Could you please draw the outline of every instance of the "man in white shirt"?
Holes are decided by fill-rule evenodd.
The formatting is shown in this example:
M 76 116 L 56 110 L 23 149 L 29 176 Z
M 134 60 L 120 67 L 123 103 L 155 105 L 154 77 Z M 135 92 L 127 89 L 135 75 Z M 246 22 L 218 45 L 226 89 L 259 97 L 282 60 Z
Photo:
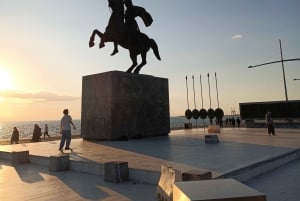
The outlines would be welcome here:
M 71 124 L 75 130 L 76 128 L 74 124 L 73 124 L 71 116 L 70 117 L 68 109 L 64 109 L 63 112 L 64 115 L 61 120 L 60 131 L 61 129 L 61 140 L 59 149 L 62 153 L 63 152 L 63 148 L 66 142 L 65 150 L 73 150 L 70 148 L 71 136 Z

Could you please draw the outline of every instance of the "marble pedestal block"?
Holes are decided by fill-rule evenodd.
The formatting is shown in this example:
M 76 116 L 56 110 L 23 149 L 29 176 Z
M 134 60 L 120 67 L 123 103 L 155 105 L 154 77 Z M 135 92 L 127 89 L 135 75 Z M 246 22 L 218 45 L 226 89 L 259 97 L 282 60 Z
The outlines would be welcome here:
M 60 155 L 58 156 L 50 156 L 49 161 L 49 171 L 55 172 L 60 171 L 64 171 L 69 170 L 69 155 Z
M 192 123 L 184 123 L 184 128 L 187 129 L 192 129 Z
M 84 76 L 82 82 L 82 102 L 81 125 L 81 132 L 83 139 L 90 140 L 118 140 L 151 136 L 169 135 L 170 130 L 169 99 L 168 86 L 168 80 L 164 78 L 160 78 L 147 75 L 132 74 L 118 71 L 112 71 L 93 75 Z
M 109 182 L 118 183 L 129 180 L 129 173 L 128 162 L 118 161 L 114 161 L 112 162 L 108 162 L 104 164 L 104 180 Z
M 219 140 L 218 135 L 214 134 L 208 134 L 210 135 L 205 135 L 205 144 L 218 144 L 219 142 Z
M 211 171 L 199 170 L 189 170 L 191 171 L 183 172 L 182 175 L 182 181 L 193 181 L 204 180 L 208 180 L 212 179 L 212 173 Z
M 11 160 L 12 164 L 19 164 L 26 163 L 30 163 L 29 156 L 29 151 L 13 151 L 11 155 Z
M 219 125 L 209 125 L 207 129 L 208 133 L 221 133 L 221 130 Z
M 173 187 L 173 201 L 266 201 L 266 195 L 255 190 L 235 180 L 231 179 L 222 179 L 218 180 L 206 180 L 198 181 L 180 182 L 176 182 Z

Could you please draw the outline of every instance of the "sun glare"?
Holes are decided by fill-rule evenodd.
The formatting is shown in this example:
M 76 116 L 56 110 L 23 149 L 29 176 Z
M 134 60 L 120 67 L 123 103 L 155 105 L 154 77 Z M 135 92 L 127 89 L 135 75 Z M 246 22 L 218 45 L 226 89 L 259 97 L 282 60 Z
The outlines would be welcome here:
M 12 80 L 9 74 L 5 69 L 0 66 L 0 90 L 8 90 L 13 88 Z

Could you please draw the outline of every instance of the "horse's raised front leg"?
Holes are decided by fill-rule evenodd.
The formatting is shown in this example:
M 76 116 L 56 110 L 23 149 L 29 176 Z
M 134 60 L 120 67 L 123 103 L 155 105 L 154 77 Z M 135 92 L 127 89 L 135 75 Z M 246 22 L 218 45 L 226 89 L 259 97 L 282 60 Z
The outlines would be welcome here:
M 103 33 L 102 33 L 96 29 L 92 32 L 92 36 L 91 34 L 89 42 L 89 47 L 93 47 L 95 45 L 94 40 L 95 40 L 95 36 L 98 35 L 101 39 L 103 35 Z
M 138 74 L 142 67 L 147 64 L 146 57 L 147 53 L 145 52 L 144 51 L 141 55 L 142 59 L 142 63 L 138 65 L 134 71 L 135 74 Z
M 130 67 L 126 72 L 131 73 L 134 68 L 137 64 L 137 54 L 131 53 L 130 52 L 130 57 L 132 61 L 132 65 Z

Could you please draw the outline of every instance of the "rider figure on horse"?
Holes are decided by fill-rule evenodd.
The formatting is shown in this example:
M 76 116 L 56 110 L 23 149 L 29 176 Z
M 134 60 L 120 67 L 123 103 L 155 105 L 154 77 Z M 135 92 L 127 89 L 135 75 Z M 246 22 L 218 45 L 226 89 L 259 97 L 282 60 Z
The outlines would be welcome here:
M 139 45 L 138 36 L 138 35 L 140 32 L 138 25 L 135 19 L 137 17 L 141 17 L 147 27 L 151 25 L 153 21 L 153 20 L 150 14 L 143 8 L 138 6 L 134 6 L 132 2 L 132 0 L 124 0 L 124 3 L 126 7 L 125 16 L 125 25 L 128 31 L 128 38 L 132 46 L 133 45 Z
M 109 4 L 109 6 L 113 9 L 117 6 L 118 2 L 123 1 L 122 4 L 123 7 L 123 2 L 126 7 L 125 16 L 124 15 L 124 11 L 120 12 L 118 16 L 115 16 L 114 11 L 112 14 L 110 18 L 109 23 L 104 34 L 104 35 L 101 40 L 100 47 L 100 48 L 104 47 L 104 42 L 106 42 L 108 37 L 113 37 L 112 35 L 115 33 L 119 34 L 123 32 L 123 34 L 127 33 L 128 35 L 128 39 L 131 45 L 138 45 L 139 43 L 138 39 L 138 35 L 140 32 L 138 25 L 135 19 L 137 16 L 141 17 L 144 23 L 147 27 L 151 25 L 153 21 L 153 20 L 150 14 L 143 8 L 138 6 L 134 6 L 132 2 L 132 0 L 108 0 Z M 123 23 L 125 19 L 125 31 L 120 30 L 123 26 L 119 24 L 117 24 L 116 19 L 122 17 L 123 19 Z M 118 50 L 118 46 L 117 42 L 114 42 L 114 50 L 112 54 L 111 55 L 117 54 Z
M 112 13 L 110 17 L 109 21 L 104 34 L 101 40 L 99 48 L 101 48 L 105 46 L 104 42 L 108 41 L 109 39 L 110 38 L 117 34 L 121 32 L 124 24 L 123 22 L 124 18 L 124 9 L 123 0 L 108 0 L 108 4 L 111 9 L 112 9 Z M 116 54 L 118 51 L 118 43 L 116 42 L 114 42 L 114 49 L 112 55 Z

